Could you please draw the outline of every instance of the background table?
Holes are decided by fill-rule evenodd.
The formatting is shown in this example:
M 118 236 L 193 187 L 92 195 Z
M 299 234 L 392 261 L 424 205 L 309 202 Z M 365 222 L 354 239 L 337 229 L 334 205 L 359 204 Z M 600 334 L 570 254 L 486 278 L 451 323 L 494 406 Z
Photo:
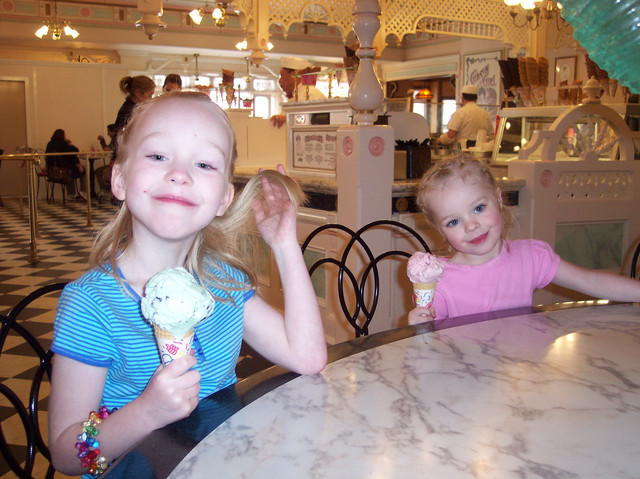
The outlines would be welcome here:
M 200 442 L 169 477 L 298 478 L 479 477 L 638 478 L 640 469 L 640 306 L 625 304 L 537 312 L 490 320 L 459 318 L 438 324 L 435 331 L 412 330 L 418 334 L 333 361 L 321 375 L 296 377 L 238 411 Z M 358 344 L 351 343 L 346 349 L 357 350 Z

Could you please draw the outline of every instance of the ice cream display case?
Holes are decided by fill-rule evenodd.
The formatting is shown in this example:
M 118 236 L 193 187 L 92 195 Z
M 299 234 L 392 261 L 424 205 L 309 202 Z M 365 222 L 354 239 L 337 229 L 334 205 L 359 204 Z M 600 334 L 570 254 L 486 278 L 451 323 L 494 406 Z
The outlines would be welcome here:
M 517 158 L 521 149 L 526 149 L 530 144 L 535 131 L 548 131 L 559 117 L 577 106 L 543 106 L 541 107 L 515 107 L 500 109 L 496 134 L 491 161 L 497 163 Z M 617 143 L 610 119 L 604 117 L 599 113 L 586 113 L 582 116 L 575 119 L 564 132 L 562 141 L 556 145 L 556 154 L 559 159 L 577 159 L 584 150 L 591 148 L 601 158 L 610 158 L 614 159 L 618 156 Z M 640 104 L 613 104 L 605 106 L 612 110 L 623 119 L 632 131 L 640 131 Z M 540 159 L 541 150 L 531 154 L 530 159 Z M 639 157 L 639 145 L 635 144 L 635 158 Z
M 534 238 L 547 242 L 562 259 L 588 269 L 596 269 L 619 273 L 629 271 L 629 253 L 640 237 L 640 217 L 637 213 L 640 196 L 640 163 L 637 156 L 637 147 L 640 141 L 640 132 L 630 130 L 626 110 L 631 105 L 605 106 L 597 101 L 567 108 L 554 119 L 544 115 L 523 115 L 521 130 L 531 134 L 515 156 L 511 152 L 506 163 L 508 178 L 523 178 L 525 185 L 519 192 L 519 211 L 513 226 L 512 238 Z M 547 304 L 560 301 L 588 299 L 577 293 L 554 286 L 550 286 L 534 294 L 534 304 Z

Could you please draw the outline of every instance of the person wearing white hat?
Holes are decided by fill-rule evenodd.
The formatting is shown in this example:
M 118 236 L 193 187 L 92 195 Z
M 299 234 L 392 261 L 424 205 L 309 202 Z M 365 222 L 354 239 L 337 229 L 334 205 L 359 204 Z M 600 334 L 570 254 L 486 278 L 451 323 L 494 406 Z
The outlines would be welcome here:
M 494 128 L 488 112 L 477 105 L 478 87 L 473 85 L 465 85 L 462 90 L 461 107 L 451 117 L 447 126 L 448 131 L 442 134 L 438 139 L 438 143 L 444 145 L 459 144 L 461 149 L 469 148 L 475 146 L 478 133 L 480 130 L 484 130 L 485 134 L 491 136 Z
M 326 99 L 326 97 L 315 85 L 315 76 L 310 75 L 307 82 L 303 76 L 301 81 L 294 76 L 297 74 L 312 73 L 320 70 L 320 67 L 314 67 L 312 63 L 305 59 L 294 57 L 283 57 L 281 60 L 281 66 L 279 84 L 287 97 L 287 101 L 320 100 Z M 286 119 L 285 114 L 273 115 L 271 119 L 273 125 L 279 128 L 285 123 Z

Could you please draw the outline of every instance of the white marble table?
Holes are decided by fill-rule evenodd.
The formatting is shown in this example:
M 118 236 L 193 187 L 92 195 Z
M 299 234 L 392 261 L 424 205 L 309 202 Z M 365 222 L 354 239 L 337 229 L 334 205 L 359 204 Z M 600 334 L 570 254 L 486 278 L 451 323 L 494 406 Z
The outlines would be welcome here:
M 640 478 L 640 305 L 599 306 L 542 312 L 450 327 L 397 341 L 332 362 L 321 375 L 298 377 L 257 399 L 217 427 L 186 456 L 170 476 L 174 478 L 368 478 Z

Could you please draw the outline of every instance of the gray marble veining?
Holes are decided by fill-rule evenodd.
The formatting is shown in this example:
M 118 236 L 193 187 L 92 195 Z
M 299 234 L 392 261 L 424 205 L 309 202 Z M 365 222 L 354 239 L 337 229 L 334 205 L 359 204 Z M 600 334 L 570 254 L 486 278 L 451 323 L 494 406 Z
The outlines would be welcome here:
M 331 363 L 321 375 L 300 377 L 276 389 L 241 410 L 207 436 L 178 466 L 170 478 L 401 478 L 420 477 L 451 478 L 640 478 L 640 306 L 636 304 L 569 309 L 487 321 L 428 333 L 381 346 Z

